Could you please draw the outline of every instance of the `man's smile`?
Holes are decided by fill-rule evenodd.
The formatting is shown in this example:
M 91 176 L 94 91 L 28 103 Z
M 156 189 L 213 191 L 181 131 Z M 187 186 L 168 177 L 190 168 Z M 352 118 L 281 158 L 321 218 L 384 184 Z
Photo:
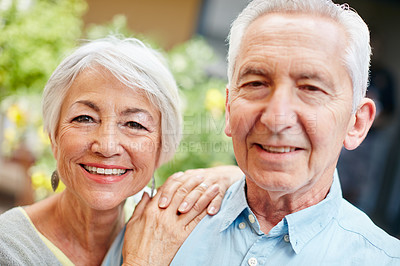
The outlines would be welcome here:
M 259 147 L 268 152 L 273 153 L 286 153 L 295 151 L 296 149 L 295 147 L 287 146 L 272 146 L 257 144 Z

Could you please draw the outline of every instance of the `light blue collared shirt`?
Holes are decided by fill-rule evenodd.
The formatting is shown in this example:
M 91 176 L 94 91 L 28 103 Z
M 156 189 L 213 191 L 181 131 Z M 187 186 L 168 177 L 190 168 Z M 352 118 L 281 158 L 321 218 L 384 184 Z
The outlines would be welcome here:
M 247 204 L 245 193 L 245 178 L 232 185 L 227 192 L 219 213 L 214 216 L 206 216 L 193 231 L 177 253 L 171 265 L 248 265 L 252 266 L 261 265 L 400 265 L 400 240 L 390 236 L 375 225 L 365 214 L 343 199 L 338 177 L 336 173 L 330 191 L 324 200 L 315 205 L 287 216 L 282 220 L 265 235 L 261 230 L 257 219 Z M 114 254 L 121 254 L 121 250 L 123 241 L 121 236 L 120 247 L 109 252 Z M 121 262 L 121 255 L 117 263 Z

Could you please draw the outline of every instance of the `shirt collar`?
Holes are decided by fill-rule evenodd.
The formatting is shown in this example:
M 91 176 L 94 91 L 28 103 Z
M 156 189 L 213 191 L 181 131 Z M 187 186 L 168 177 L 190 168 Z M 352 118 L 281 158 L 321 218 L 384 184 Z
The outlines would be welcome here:
M 288 225 L 290 241 L 292 247 L 296 253 L 299 253 L 306 244 L 327 226 L 332 219 L 337 216 L 341 205 L 342 193 L 337 170 L 335 170 L 332 184 L 330 190 L 325 199 L 317 204 L 297 212 L 288 215 L 284 218 Z
M 270 231 L 269 235 L 274 234 L 282 234 L 289 233 L 290 242 L 294 251 L 298 254 L 302 249 L 310 240 L 327 226 L 331 219 L 337 216 L 341 205 L 342 193 L 337 170 L 335 170 L 332 184 L 330 190 L 325 199 L 317 204 L 297 212 L 288 215 Z M 227 229 L 239 216 L 243 212 L 248 213 L 252 213 L 252 212 L 247 203 L 245 192 L 245 177 L 231 186 L 225 196 L 224 202 L 221 208 L 220 215 L 223 217 L 220 231 Z M 258 221 L 253 225 L 258 226 Z
M 223 218 L 224 216 L 220 229 L 222 231 L 228 228 L 246 208 L 249 208 L 247 202 L 245 194 L 245 177 L 244 177 L 232 185 L 227 192 L 224 199 L 223 203 L 226 203 L 226 205 L 222 204 L 220 213 Z

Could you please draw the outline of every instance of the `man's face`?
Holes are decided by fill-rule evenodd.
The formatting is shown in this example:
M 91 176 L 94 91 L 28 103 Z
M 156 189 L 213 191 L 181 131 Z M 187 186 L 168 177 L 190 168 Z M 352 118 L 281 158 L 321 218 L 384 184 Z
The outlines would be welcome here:
M 269 14 L 256 19 L 246 30 L 236 62 L 227 107 L 227 123 L 225 131 L 232 139 L 237 162 L 246 175 L 248 187 L 271 193 L 298 195 L 300 197 L 312 189 L 317 190 L 330 184 L 340 151 L 345 137 L 355 119 L 351 113 L 352 103 L 352 88 L 351 81 L 343 62 L 346 41 L 344 32 L 336 23 L 324 18 L 292 14 Z

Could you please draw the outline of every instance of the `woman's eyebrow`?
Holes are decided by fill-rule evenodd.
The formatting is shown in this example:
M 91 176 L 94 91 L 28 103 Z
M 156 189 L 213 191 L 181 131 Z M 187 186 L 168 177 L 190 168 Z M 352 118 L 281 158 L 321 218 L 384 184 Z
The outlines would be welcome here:
M 143 114 L 147 116 L 150 120 L 153 120 L 153 118 L 151 114 L 147 110 L 139 108 L 128 108 L 124 110 L 120 113 L 124 116 L 127 116 L 133 114 Z
M 78 104 L 82 104 L 94 110 L 94 111 L 99 112 L 100 110 L 100 108 L 94 103 L 90 101 L 86 100 L 80 100 L 76 102 L 72 105 Z

